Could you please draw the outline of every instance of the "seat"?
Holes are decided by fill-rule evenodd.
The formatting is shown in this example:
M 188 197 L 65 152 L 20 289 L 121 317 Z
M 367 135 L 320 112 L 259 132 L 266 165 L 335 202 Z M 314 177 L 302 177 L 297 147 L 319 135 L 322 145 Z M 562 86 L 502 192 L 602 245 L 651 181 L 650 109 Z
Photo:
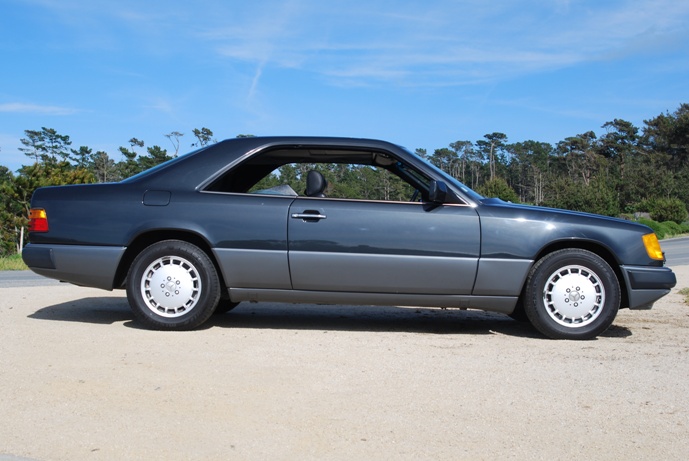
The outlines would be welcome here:
M 327 186 L 327 182 L 320 172 L 312 170 L 308 172 L 306 180 L 306 188 L 305 195 L 309 197 L 326 197 L 324 193 Z

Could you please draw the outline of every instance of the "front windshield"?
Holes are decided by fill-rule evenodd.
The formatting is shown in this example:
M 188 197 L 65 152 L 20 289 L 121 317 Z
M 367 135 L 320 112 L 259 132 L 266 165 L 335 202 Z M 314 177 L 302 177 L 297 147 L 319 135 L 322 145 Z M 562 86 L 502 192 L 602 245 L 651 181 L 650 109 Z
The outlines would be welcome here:
M 420 160 L 429 168 L 435 171 L 438 175 L 442 176 L 445 181 L 454 187 L 458 189 L 464 193 L 467 197 L 474 201 L 481 201 L 485 199 L 484 197 L 465 185 L 460 181 L 436 166 L 431 163 L 426 159 L 416 154 L 411 154 Z

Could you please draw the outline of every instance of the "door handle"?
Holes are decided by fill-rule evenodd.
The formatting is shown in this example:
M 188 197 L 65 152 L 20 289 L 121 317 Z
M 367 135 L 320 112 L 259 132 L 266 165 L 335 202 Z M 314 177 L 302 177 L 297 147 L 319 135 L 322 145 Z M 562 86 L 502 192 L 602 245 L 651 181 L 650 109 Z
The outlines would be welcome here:
M 295 213 L 291 214 L 291 218 L 298 219 L 302 219 L 305 221 L 316 221 L 327 218 L 327 216 L 315 210 L 307 210 L 302 213 Z

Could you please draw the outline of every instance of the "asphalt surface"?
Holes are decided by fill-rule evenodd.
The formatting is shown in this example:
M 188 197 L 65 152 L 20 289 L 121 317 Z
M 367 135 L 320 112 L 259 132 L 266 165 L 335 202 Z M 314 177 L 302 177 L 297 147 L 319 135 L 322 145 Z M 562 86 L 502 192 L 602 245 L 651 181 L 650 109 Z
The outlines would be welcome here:
M 671 267 L 683 265 L 689 265 L 689 237 L 677 238 L 660 241 L 661 247 L 665 253 L 667 261 L 667 265 Z
M 31 287 L 57 285 L 59 285 L 61 282 L 43 277 L 27 270 L 28 271 L 0 271 L 0 288 Z M 1 458 L 0 461 L 4 461 Z

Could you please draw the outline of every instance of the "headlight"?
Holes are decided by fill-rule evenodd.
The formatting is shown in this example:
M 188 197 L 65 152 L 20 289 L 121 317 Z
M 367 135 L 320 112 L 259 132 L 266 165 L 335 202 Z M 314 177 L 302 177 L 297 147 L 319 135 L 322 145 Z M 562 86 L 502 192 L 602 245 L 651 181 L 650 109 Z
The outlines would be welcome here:
M 651 233 L 645 235 L 642 237 L 646 251 L 651 259 L 660 260 L 664 260 L 664 256 L 659 242 L 657 237 L 655 233 Z

